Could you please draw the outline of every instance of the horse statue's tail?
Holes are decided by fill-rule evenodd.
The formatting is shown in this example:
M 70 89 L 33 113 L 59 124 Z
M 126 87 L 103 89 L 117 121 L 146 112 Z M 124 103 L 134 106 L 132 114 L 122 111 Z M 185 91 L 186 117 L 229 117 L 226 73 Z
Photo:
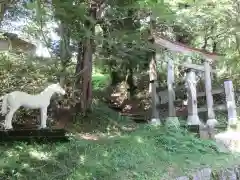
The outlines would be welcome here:
M 8 106 L 7 102 L 8 94 L 5 95 L 0 98 L 0 100 L 2 100 L 1 114 L 3 115 L 7 114 L 7 108 Z

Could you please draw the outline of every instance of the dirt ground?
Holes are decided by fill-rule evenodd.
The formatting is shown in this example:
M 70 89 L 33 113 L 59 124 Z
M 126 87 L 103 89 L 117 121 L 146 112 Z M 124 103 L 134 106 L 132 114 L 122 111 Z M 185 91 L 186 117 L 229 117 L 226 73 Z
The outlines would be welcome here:
M 151 99 L 148 92 L 148 88 L 145 84 L 145 89 L 139 90 L 138 90 L 134 98 L 128 99 L 127 97 L 126 88 L 123 83 L 113 88 L 108 88 L 108 95 L 106 98 L 106 102 L 108 103 L 109 107 L 119 112 L 123 115 L 133 117 L 136 119 L 150 119 L 152 110 L 151 107 Z M 176 115 L 179 116 L 184 116 L 184 118 L 187 114 L 187 106 L 177 105 L 176 108 Z M 167 103 L 159 105 L 159 109 L 160 113 L 160 117 L 167 117 L 168 115 L 168 103 Z M 144 85 L 141 86 L 144 87 Z

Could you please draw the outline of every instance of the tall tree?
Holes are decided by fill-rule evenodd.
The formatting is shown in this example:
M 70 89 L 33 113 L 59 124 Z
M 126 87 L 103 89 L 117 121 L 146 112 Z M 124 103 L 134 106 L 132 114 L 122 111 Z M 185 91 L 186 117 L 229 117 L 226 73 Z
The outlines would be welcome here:
M 79 101 L 80 101 L 77 105 L 77 109 L 85 115 L 86 111 L 91 110 L 92 100 L 92 61 L 94 50 L 94 43 L 95 27 L 97 18 L 97 14 L 98 2 L 92 1 L 91 1 L 86 4 L 88 4 L 87 13 L 87 17 L 83 23 L 84 27 L 86 31 L 86 36 L 82 39 L 78 41 L 78 52 L 76 70 L 76 74 L 77 78 L 76 82 L 76 86 L 80 92 L 81 93 Z

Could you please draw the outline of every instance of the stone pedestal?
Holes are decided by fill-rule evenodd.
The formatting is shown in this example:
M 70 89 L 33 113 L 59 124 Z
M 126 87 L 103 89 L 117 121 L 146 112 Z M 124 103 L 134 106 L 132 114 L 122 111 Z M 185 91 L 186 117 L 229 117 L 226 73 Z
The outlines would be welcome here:
M 180 123 L 178 119 L 178 117 L 168 117 L 166 120 L 165 126 L 166 125 L 168 127 L 172 127 L 179 128 L 180 127 Z
M 187 125 L 201 125 L 201 122 L 198 115 L 196 114 L 194 115 L 188 115 L 187 121 Z

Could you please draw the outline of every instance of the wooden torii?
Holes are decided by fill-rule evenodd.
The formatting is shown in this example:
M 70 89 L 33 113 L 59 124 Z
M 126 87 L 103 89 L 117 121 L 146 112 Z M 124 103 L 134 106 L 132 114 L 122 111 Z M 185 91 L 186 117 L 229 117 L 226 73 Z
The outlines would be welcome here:
M 217 123 L 215 116 L 213 104 L 212 86 L 211 79 L 211 72 L 215 74 L 215 70 L 212 70 L 210 64 L 211 62 L 215 61 L 221 57 L 221 55 L 214 53 L 210 53 L 197 48 L 193 48 L 181 43 L 171 41 L 166 39 L 159 36 L 155 33 L 153 33 L 154 38 L 155 42 L 154 44 L 157 49 L 160 46 L 166 48 L 174 52 L 179 52 L 189 56 L 194 54 L 198 54 L 204 58 L 204 66 L 200 65 L 192 64 L 191 60 L 182 64 L 183 67 L 190 69 L 190 71 L 188 74 L 188 80 L 194 84 L 187 84 L 191 91 L 188 93 L 191 97 L 188 100 L 188 125 L 199 125 L 200 123 L 198 116 L 197 99 L 196 90 L 195 75 L 195 71 L 204 71 L 205 79 L 205 89 L 207 104 L 207 110 L 208 114 L 207 125 L 213 128 Z M 237 118 L 236 112 L 236 108 L 233 91 L 233 86 L 231 81 L 226 81 L 224 84 L 226 96 L 227 105 L 228 113 L 228 119 L 230 124 L 236 124 Z M 176 120 L 176 115 L 175 111 L 172 85 L 174 81 L 173 74 L 173 61 L 169 59 L 168 62 L 168 85 L 169 107 L 169 120 L 173 119 Z M 156 90 L 151 91 L 156 93 Z

